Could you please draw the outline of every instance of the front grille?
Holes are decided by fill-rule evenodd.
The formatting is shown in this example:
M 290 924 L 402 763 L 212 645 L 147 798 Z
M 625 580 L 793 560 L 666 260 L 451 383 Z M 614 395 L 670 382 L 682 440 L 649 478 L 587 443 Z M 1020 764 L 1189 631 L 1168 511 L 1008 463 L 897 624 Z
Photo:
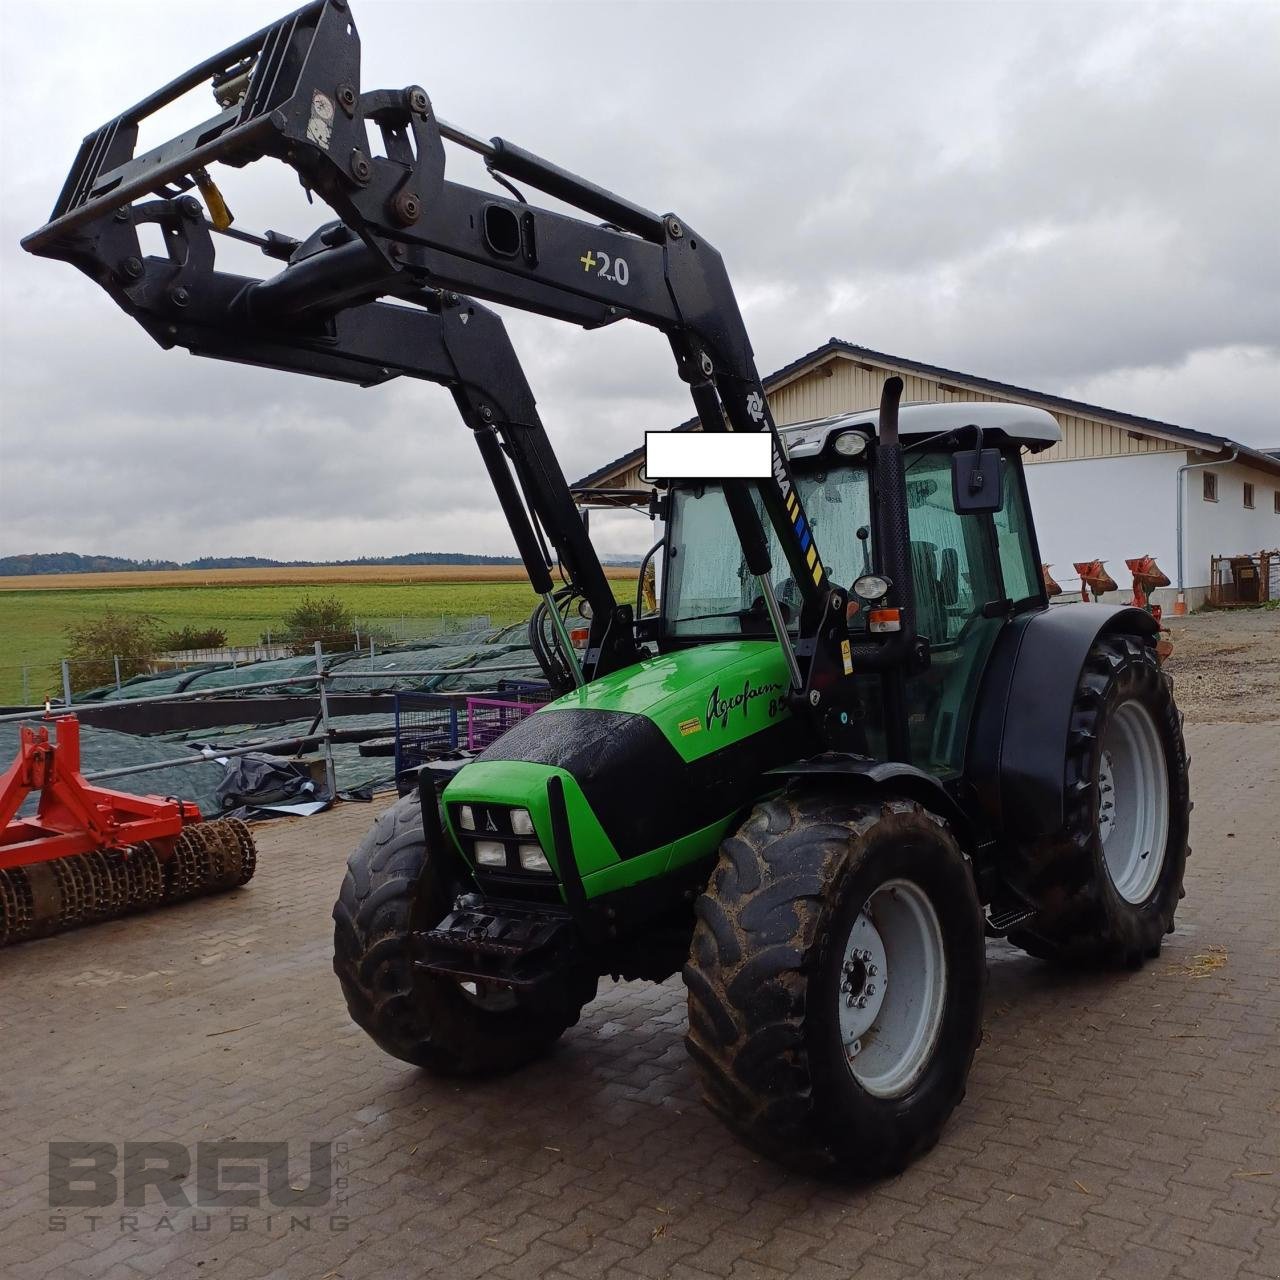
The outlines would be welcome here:
M 468 803 L 475 818 L 475 831 L 464 829 L 461 822 L 461 802 L 450 805 L 452 823 L 482 888 L 486 892 L 534 901 L 560 902 L 560 892 L 554 876 L 546 872 L 527 871 L 519 861 L 519 845 L 524 844 L 542 845 L 536 835 L 515 835 L 511 823 L 511 806 Z M 500 842 L 506 854 L 505 869 L 479 864 L 475 848 L 476 841 Z

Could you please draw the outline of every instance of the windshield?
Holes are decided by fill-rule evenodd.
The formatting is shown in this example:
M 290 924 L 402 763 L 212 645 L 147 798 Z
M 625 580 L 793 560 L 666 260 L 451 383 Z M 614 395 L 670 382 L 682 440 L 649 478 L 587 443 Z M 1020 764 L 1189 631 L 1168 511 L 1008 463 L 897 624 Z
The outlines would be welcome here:
M 676 636 L 767 634 L 771 631 L 756 581 L 747 567 L 719 484 L 675 489 L 673 496 L 664 610 L 668 634 Z M 866 467 L 840 466 L 834 469 L 801 471 L 795 475 L 800 496 L 832 582 L 846 586 L 868 569 L 863 553 L 870 554 L 869 544 L 857 538 L 857 531 L 870 525 L 869 484 Z M 792 630 L 797 626 L 802 597 L 757 492 L 752 495 L 769 542 L 774 591 Z

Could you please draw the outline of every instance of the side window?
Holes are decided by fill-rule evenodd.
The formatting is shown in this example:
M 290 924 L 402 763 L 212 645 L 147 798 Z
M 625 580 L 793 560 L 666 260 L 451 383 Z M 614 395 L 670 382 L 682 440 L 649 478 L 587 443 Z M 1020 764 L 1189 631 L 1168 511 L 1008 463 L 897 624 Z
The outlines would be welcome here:
M 913 575 L 917 610 L 917 630 L 936 645 L 954 641 L 966 622 L 989 601 L 1000 597 L 998 582 L 983 525 L 984 516 L 958 515 L 953 508 L 950 455 L 928 454 L 910 463 L 906 474 Z
M 928 454 L 908 462 L 906 479 L 918 632 L 931 640 L 931 665 L 907 681 L 907 713 L 912 762 L 940 776 L 951 776 L 963 769 L 964 751 L 979 677 L 1003 619 L 983 617 L 983 606 L 1002 595 L 987 515 L 958 515 L 953 508 L 950 454 Z
M 996 533 L 1000 564 L 1007 596 L 1016 603 L 1040 595 L 1042 581 L 1038 566 L 1033 562 L 1026 496 L 1020 468 L 1003 464 L 1003 508 L 993 516 Z

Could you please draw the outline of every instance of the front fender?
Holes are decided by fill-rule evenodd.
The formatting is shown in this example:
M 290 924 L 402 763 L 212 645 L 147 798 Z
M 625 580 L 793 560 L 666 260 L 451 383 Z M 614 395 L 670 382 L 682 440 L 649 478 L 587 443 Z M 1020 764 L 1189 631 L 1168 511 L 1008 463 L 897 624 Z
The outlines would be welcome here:
M 804 760 L 796 761 L 768 771 L 765 776 L 783 780 L 790 784 L 833 785 L 852 798 L 871 799 L 888 793 L 914 800 L 946 820 L 964 848 L 971 849 L 974 838 L 973 826 L 969 817 L 936 776 L 910 764 L 893 761 L 882 761 L 833 752 Z
M 1058 606 L 1014 618 L 998 638 L 980 688 L 967 755 L 966 775 L 992 828 L 1008 840 L 1034 840 L 1060 830 L 1064 820 L 1065 765 L 1072 707 L 1087 654 L 1099 636 L 1116 632 L 1153 638 L 1160 629 L 1149 613 L 1136 607 L 1083 604 Z

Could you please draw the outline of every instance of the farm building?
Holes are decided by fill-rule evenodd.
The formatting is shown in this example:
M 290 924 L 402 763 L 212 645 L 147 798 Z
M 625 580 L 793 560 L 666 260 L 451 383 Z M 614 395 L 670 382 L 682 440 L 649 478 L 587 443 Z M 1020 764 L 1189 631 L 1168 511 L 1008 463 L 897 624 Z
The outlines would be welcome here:
M 904 402 L 994 401 L 1030 404 L 1051 412 L 1062 429 L 1062 442 L 1025 460 L 1042 555 L 1066 590 L 1078 588 L 1073 563 L 1102 558 L 1128 598 L 1125 559 L 1152 554 L 1174 585 L 1152 596 L 1163 605 L 1172 604 L 1181 581 L 1189 609 L 1204 601 L 1209 590 L 1211 557 L 1253 553 L 1280 545 L 1280 450 L 1264 451 L 1240 444 L 1227 436 L 1186 428 L 876 351 L 835 338 L 763 379 L 776 422 L 783 425 L 877 405 L 884 378 L 895 373 L 905 379 Z M 637 449 L 582 478 L 575 487 L 598 489 L 642 488 L 643 449 Z

